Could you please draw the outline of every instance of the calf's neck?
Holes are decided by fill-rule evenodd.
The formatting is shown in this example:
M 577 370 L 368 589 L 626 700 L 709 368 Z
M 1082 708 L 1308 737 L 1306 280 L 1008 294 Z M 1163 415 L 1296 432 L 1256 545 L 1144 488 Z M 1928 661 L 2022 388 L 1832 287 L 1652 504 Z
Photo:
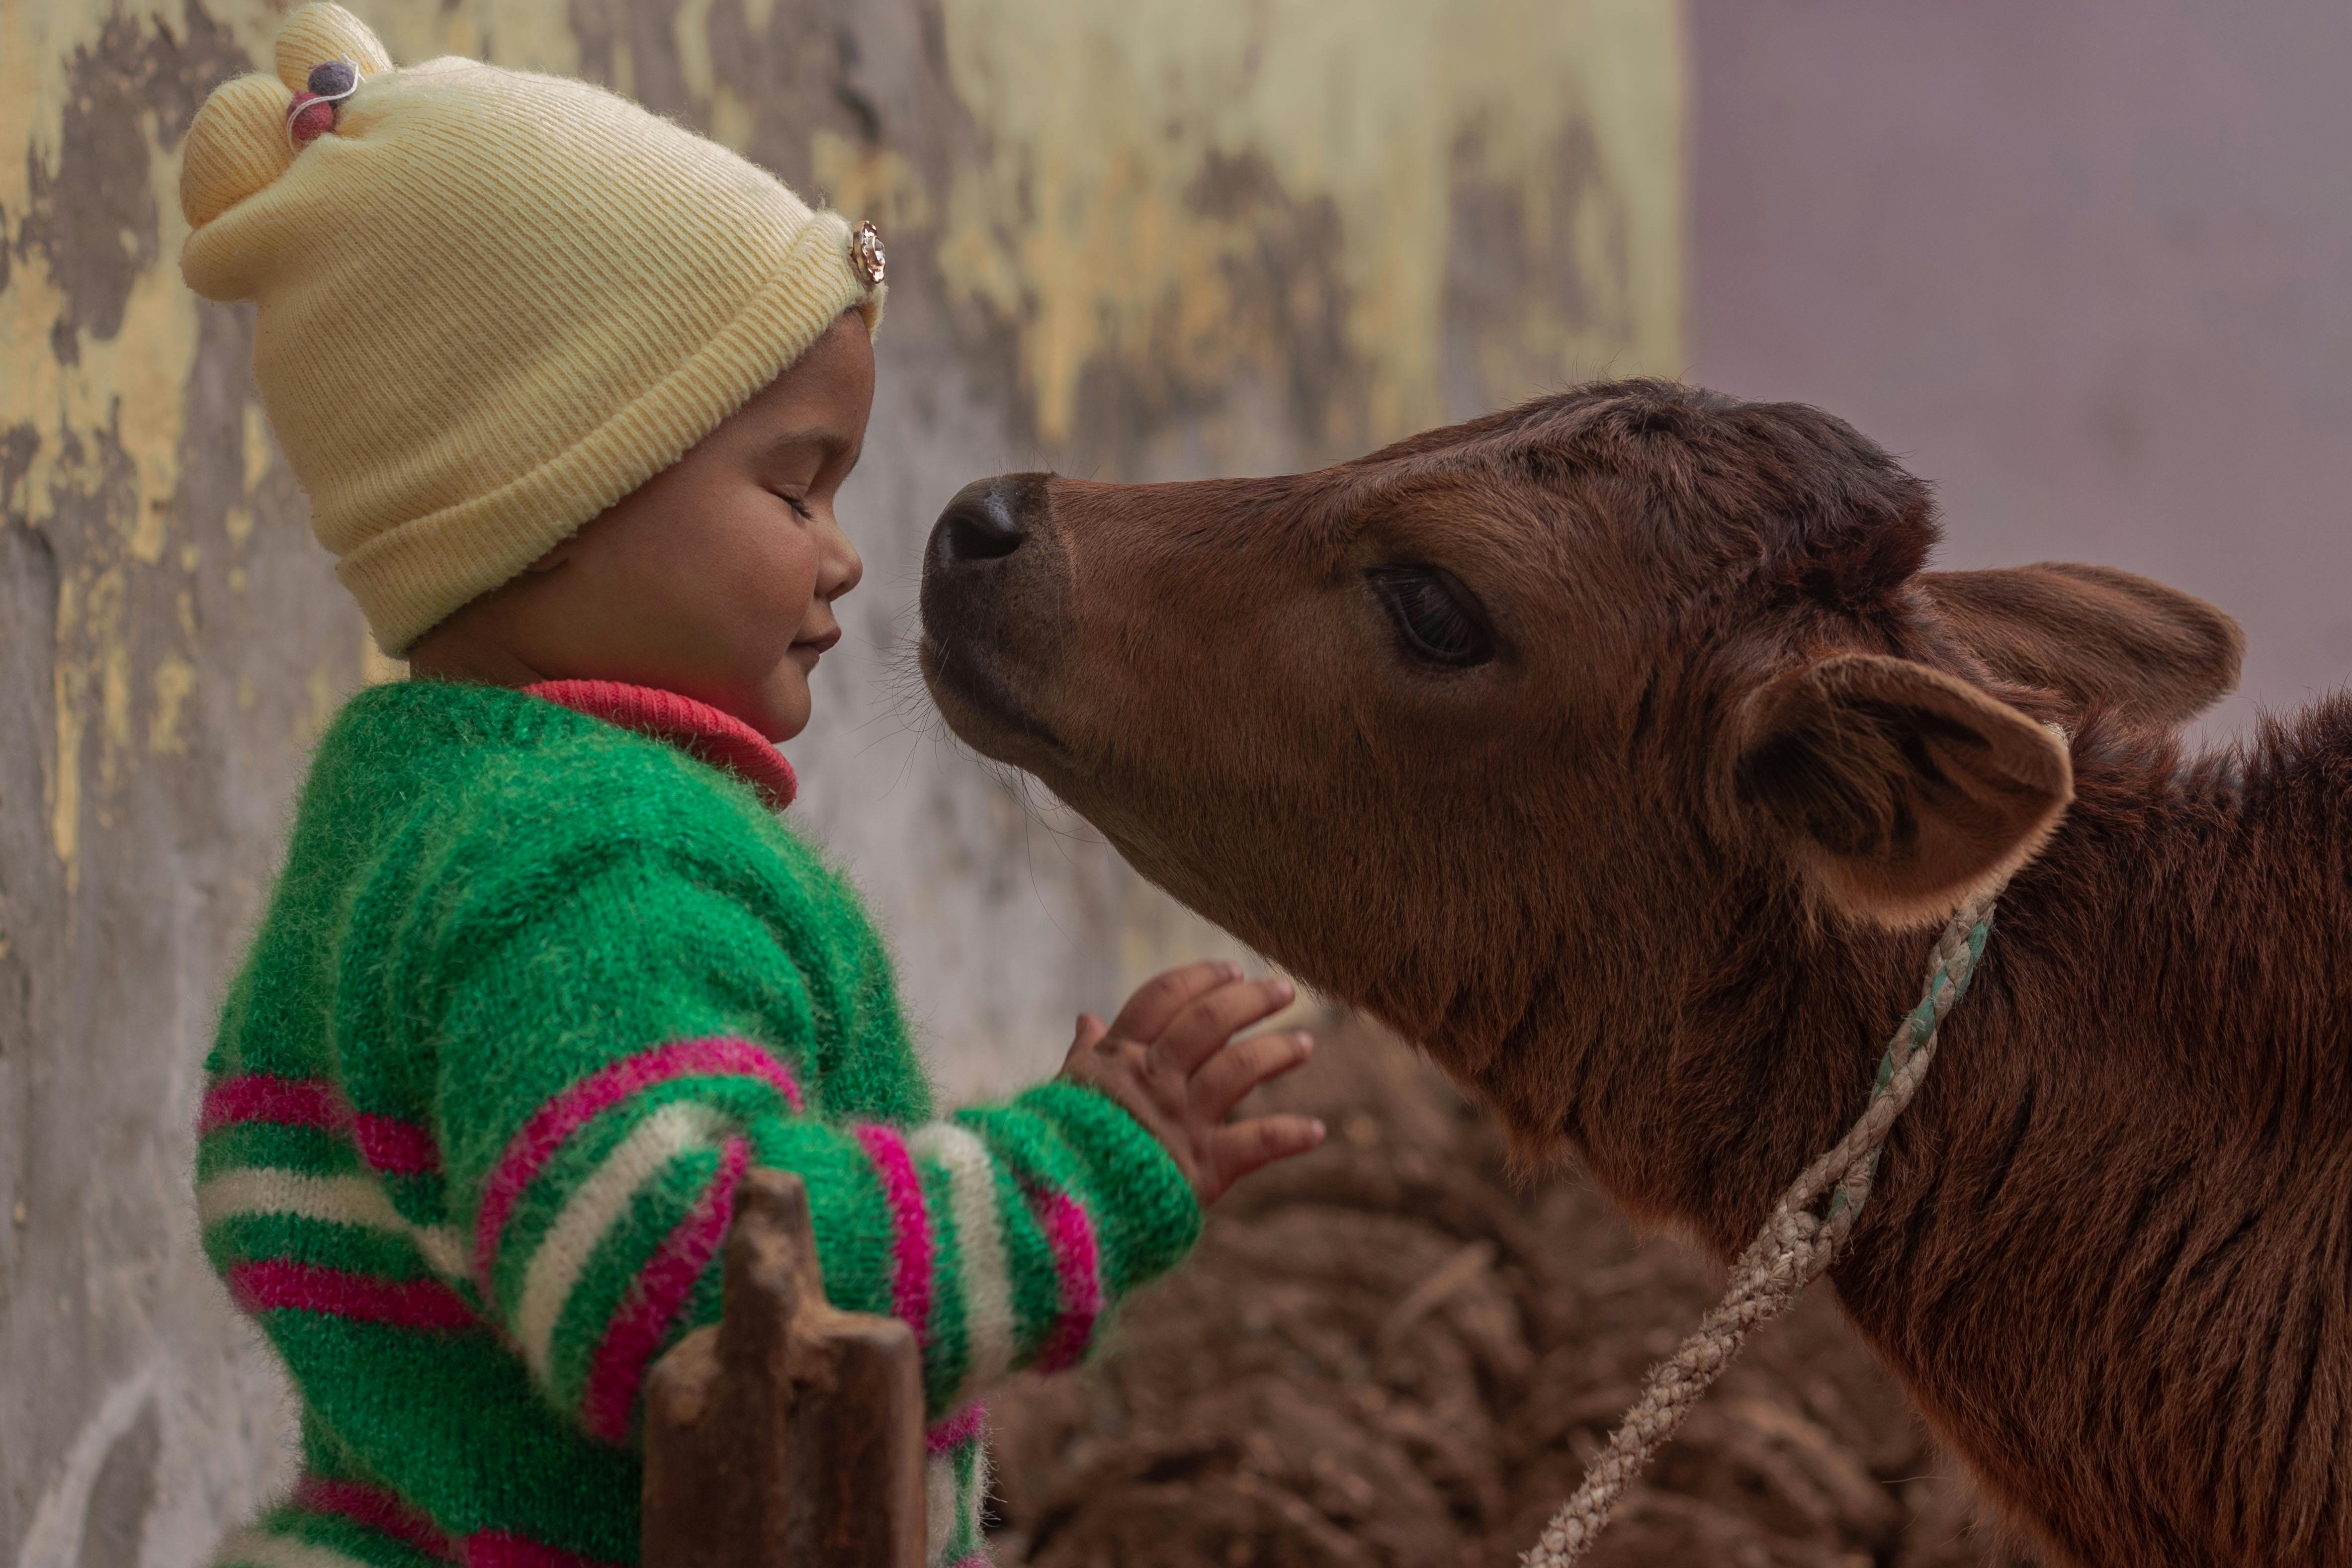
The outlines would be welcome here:
M 2071 564 L 1954 574 L 1922 570 L 1937 531 L 1927 489 L 1841 421 L 1803 405 L 1748 404 L 1668 383 L 1590 385 L 1301 477 L 1130 487 L 1013 475 L 968 487 L 934 529 L 923 583 L 923 672 L 954 731 L 983 753 L 1034 773 L 1174 895 L 1327 992 L 1381 1016 L 1492 1105 L 1530 1157 L 1568 1147 L 1626 1210 L 1729 1260 L 1755 1233 L 1776 1194 L 1860 1111 L 1884 1037 L 1916 999 L 1933 925 L 1969 895 L 2007 876 L 1988 958 L 1944 1032 L 1937 1068 L 1891 1138 L 1874 1198 L 1832 1279 L 1846 1310 L 1938 1434 L 2055 1563 L 2310 1564 L 2352 1562 L 2352 891 L 2347 882 L 2352 705 L 2330 698 L 2230 752 L 2190 755 L 2176 731 L 2235 681 L 2239 631 L 2207 605 L 2126 573 Z

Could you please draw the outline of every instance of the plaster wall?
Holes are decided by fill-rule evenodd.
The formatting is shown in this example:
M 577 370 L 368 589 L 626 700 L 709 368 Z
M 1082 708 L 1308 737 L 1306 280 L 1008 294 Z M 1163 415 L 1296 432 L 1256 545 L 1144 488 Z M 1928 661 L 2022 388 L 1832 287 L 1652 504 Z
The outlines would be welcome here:
M 844 606 L 849 637 L 819 674 L 819 721 L 788 749 L 805 783 L 797 817 L 851 866 L 892 935 L 940 1079 L 952 1095 L 1007 1087 L 1051 1069 L 1078 1006 L 1106 1006 L 1159 963 L 1224 944 L 1140 882 L 1076 823 L 985 773 L 942 739 L 907 664 L 919 542 L 944 499 L 973 475 L 1026 466 L 1132 479 L 1295 468 L 1593 374 L 1681 367 L 1681 8 L 1649 0 L 354 0 L 401 61 L 452 51 L 599 79 L 720 138 L 887 234 L 893 281 L 868 456 L 842 508 L 868 560 L 867 585 Z M 333 578 L 247 381 L 251 313 L 197 301 L 177 279 L 179 143 L 206 89 L 268 55 L 278 9 L 263 0 L 0 0 L 0 1559 L 28 1568 L 162 1568 L 193 1562 L 285 1477 L 290 1426 L 275 1370 L 201 1264 L 187 1181 L 199 1072 L 215 1011 L 266 894 L 309 745 L 349 691 L 401 671 L 374 656 Z

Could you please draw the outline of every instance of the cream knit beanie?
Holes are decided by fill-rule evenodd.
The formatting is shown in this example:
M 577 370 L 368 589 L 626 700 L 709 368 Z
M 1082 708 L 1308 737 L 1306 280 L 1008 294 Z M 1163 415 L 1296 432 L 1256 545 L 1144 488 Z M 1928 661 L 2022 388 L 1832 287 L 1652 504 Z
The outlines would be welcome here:
M 871 331 L 882 310 L 881 254 L 871 230 L 811 209 L 777 180 L 730 152 L 590 84 L 446 58 L 396 71 L 374 35 L 340 5 L 309 5 L 287 17 L 276 45 L 276 72 L 228 81 L 205 101 L 187 137 L 180 195 L 191 229 L 183 275 L 205 298 L 257 302 L 253 367 L 268 415 L 312 507 L 313 526 L 385 652 L 396 655 L 467 601 L 509 580 L 557 542 L 667 467 L 791 363 L 845 310 L 858 309 Z

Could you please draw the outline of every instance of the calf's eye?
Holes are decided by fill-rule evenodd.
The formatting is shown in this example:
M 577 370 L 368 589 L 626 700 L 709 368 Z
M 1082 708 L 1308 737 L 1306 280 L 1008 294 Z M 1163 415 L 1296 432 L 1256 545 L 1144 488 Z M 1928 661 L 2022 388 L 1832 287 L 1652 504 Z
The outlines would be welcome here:
M 1393 622 L 1403 651 L 1417 662 L 1446 668 L 1465 668 L 1490 661 L 1496 655 L 1496 640 L 1482 603 L 1465 585 L 1444 569 L 1424 565 L 1396 565 L 1370 569 L 1366 578 Z

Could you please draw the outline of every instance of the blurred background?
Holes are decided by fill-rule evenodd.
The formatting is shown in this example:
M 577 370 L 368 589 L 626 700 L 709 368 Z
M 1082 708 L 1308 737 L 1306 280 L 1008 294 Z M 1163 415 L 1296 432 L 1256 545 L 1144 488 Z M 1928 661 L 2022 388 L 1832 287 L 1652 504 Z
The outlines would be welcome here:
M 1145 887 L 1081 825 L 963 756 L 928 714 L 908 661 L 919 544 L 941 502 L 972 476 L 1025 467 L 1135 480 L 1300 468 L 1587 377 L 1644 372 L 1824 405 L 1900 453 L 1945 499 L 1948 566 L 2085 558 L 2156 575 L 2237 614 L 2252 636 L 2244 690 L 2205 727 L 2218 740 L 2337 685 L 2352 664 L 2344 497 L 2352 488 L 2351 11 L 2328 0 L 351 0 L 403 63 L 449 51 L 597 79 L 724 141 L 887 237 L 892 286 L 867 456 L 842 506 L 869 564 L 808 732 L 787 748 L 805 784 L 796 818 L 850 867 L 890 932 L 942 1087 L 977 1096 L 1050 1071 L 1079 1006 L 1105 1007 L 1162 963 L 1230 945 Z M 0 1560 L 26 1568 L 165 1568 L 192 1562 L 286 1475 L 289 1425 L 275 1372 L 201 1262 L 187 1180 L 199 1071 L 217 1003 L 266 893 L 308 747 L 345 695 L 401 670 L 373 653 L 320 550 L 247 377 L 251 314 L 199 301 L 178 280 L 180 138 L 210 87 L 267 58 L 279 8 L 263 0 L 0 0 Z M 1517 1230 L 1444 1233 L 1430 1277 L 1457 1280 L 1406 1328 L 1478 1344 L 1490 1274 L 1526 1356 L 1460 1360 L 1470 1394 L 1504 1411 L 1533 1378 L 1582 1415 L 1496 1438 L 1493 1478 L 1429 1491 L 1474 1560 L 1559 1479 L 1536 1452 L 1576 1449 L 1633 1373 L 1656 1311 L 1679 1327 L 1707 1285 L 1585 1204 L 1573 1216 L 1600 1272 L 1563 1283 Z M 1660 1483 L 1751 1533 L 1673 1536 L 1692 1561 L 1870 1563 L 1965 1534 L 1956 1505 L 1902 1489 L 1927 1462 L 1860 1363 L 1822 1319 L 1838 1376 L 1759 1388 L 1720 1467 Z M 1358 1494 L 1319 1469 L 1222 1537 L 1166 1561 L 1436 1561 L 1431 1537 L 1375 1531 Z M 1080 1440 L 1164 1399 L 1096 1384 L 1008 1431 L 1039 1474 L 1109 1463 Z M 1374 1192 L 1381 1159 L 1444 1163 L 1463 1130 L 1390 1133 L 1446 1091 L 1400 1068 L 1349 1146 Z M 1042 1481 L 1011 1508 L 1010 1557 L 1087 1537 Z M 1332 1322 L 1390 1286 L 1339 1269 L 1328 1281 Z M 1491 1191 L 1522 1226 L 1567 1212 L 1497 1179 Z M 1250 1253 L 1235 1231 L 1236 1279 L 1262 1279 L 1297 1248 Z

